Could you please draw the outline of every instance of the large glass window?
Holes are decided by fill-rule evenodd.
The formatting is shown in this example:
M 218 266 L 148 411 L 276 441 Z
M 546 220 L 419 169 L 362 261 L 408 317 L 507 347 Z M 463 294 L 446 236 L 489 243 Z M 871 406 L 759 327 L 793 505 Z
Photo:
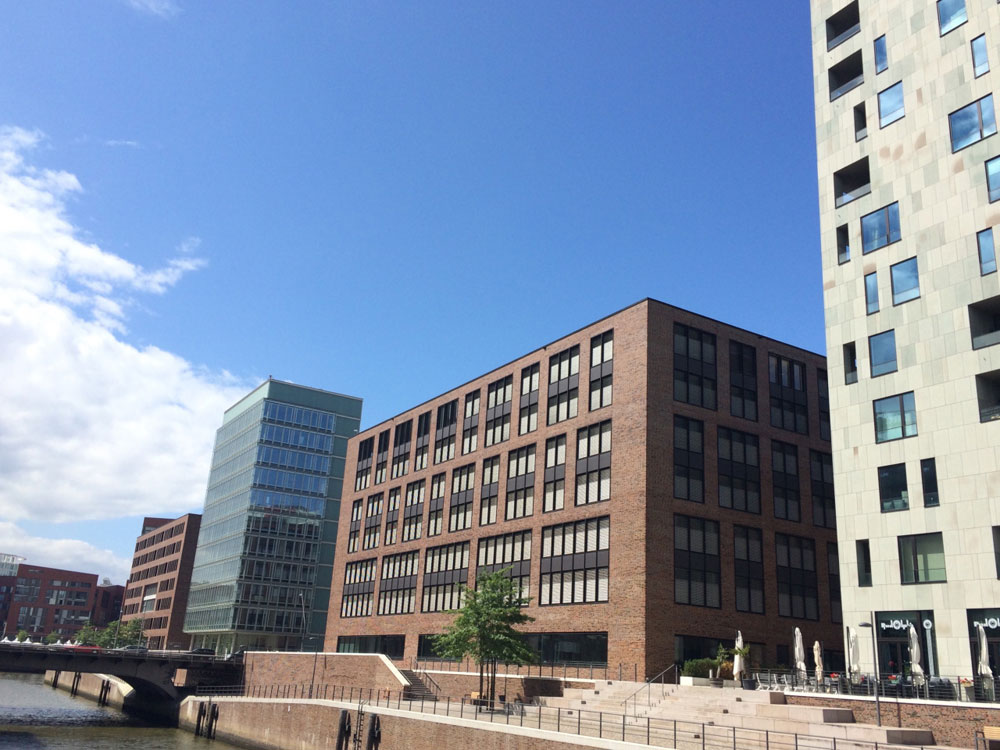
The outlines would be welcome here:
M 901 536 L 898 539 L 901 579 L 903 584 L 946 582 L 946 570 L 943 546 L 943 535 L 939 532 L 925 534 Z
M 937 11 L 939 23 L 940 34 L 943 35 L 963 24 L 967 21 L 967 16 L 965 4 L 965 0 L 938 0 L 937 5 Z
M 700 503 L 704 501 L 704 459 L 703 440 L 704 426 L 701 421 L 674 415 L 674 497 Z
M 721 568 L 719 548 L 719 523 L 710 520 L 680 515 L 675 515 L 674 557 L 675 603 L 716 608 L 721 608 Z
M 818 598 L 818 587 L 816 571 L 815 544 L 812 539 L 777 533 L 775 539 L 777 566 L 779 616 L 801 619 L 819 620 Z
M 881 512 L 904 510 L 908 509 L 908 494 L 905 463 L 878 467 L 878 474 L 881 508 Z
M 757 387 L 756 364 L 756 349 L 752 346 L 735 341 L 730 341 L 730 370 L 731 412 L 733 416 L 755 421 L 757 420 Z
M 836 522 L 835 499 L 833 477 L 832 458 L 830 454 L 810 450 L 810 475 L 812 495 L 813 517 L 814 526 L 836 529 Z
M 909 392 L 873 401 L 875 421 L 876 442 L 884 442 L 913 436 L 917 435 L 917 429 L 914 396 L 913 392 Z
M 902 82 L 899 82 L 884 90 L 878 94 L 878 99 L 880 122 L 880 127 L 883 128 L 901 118 L 905 115 L 904 104 L 903 89 Z
M 576 474 L 576 505 L 582 505 L 610 500 L 610 479 L 612 439 L 612 424 L 610 419 L 597 424 L 578 430 Z
M 574 346 L 549 358 L 549 370 L 548 400 L 547 413 L 547 424 L 554 424 L 577 416 L 578 406 L 579 362 L 579 346 Z
M 864 276 L 865 289 L 866 309 L 867 314 L 872 314 L 879 311 L 878 285 L 876 272 L 872 272 Z
M 923 494 L 925 507 L 935 507 L 939 505 L 939 500 L 937 476 L 936 471 L 936 461 L 934 457 L 926 459 L 922 459 L 920 463 Z
M 895 264 L 890 267 L 893 305 L 898 305 L 916 298 L 920 297 L 918 269 L 916 257 Z
M 761 614 L 765 613 L 763 557 L 762 546 L 763 546 L 761 529 L 736 525 L 734 529 L 734 574 L 737 611 L 750 612 Z
M 885 34 L 875 39 L 874 46 L 876 73 L 880 73 L 886 70 L 888 66 L 887 53 L 887 47 Z
M 894 329 L 869 337 L 869 347 L 872 377 L 897 371 L 895 339 Z
M 988 58 L 986 40 L 985 35 L 981 35 L 971 41 L 972 58 L 974 69 L 974 76 L 978 77 L 988 72 L 990 68 Z
M 591 338 L 590 401 L 590 410 L 593 411 L 611 404 L 613 391 L 613 330 Z
M 863 255 L 897 241 L 901 239 L 898 203 L 893 203 L 862 217 L 861 222 Z
M 1000 199 L 1000 157 L 995 157 L 985 162 L 986 173 L 987 177 L 988 197 L 990 202 L 995 202 Z
M 996 133 L 996 123 L 992 95 L 989 95 L 949 115 L 949 125 L 951 136 L 952 151 L 955 152 Z
M 802 434 L 808 434 L 808 405 L 806 385 L 806 369 L 804 363 L 771 353 L 768 354 L 770 410 L 771 425 Z
M 716 335 L 678 323 L 674 323 L 674 400 L 679 401 L 715 410 L 716 406 Z
M 720 507 L 760 514 L 760 472 L 758 442 L 757 436 L 719 426 L 718 431 L 718 498 Z
M 977 239 L 981 274 L 985 275 L 996 272 L 997 268 L 993 232 L 992 228 L 977 233 Z
M 856 549 L 858 576 L 858 587 L 872 587 L 872 569 L 870 549 L 870 540 L 866 539 L 856 540 Z
M 797 446 L 772 439 L 772 473 L 774 513 L 775 517 L 797 522 L 801 520 L 800 497 Z
M 541 574 L 539 602 L 540 606 L 608 602 L 610 518 L 606 517 L 588 519 L 555 526 L 543 527 L 542 534 Z

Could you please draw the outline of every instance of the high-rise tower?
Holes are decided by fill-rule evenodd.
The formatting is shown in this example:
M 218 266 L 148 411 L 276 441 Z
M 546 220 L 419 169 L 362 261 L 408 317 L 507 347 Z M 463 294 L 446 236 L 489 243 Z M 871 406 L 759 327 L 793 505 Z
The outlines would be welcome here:
M 1000 222 L 1000 138 L 996 138 L 992 64 L 1000 66 L 1000 5 L 993 0 L 811 0 L 820 218 L 832 430 L 844 621 L 849 626 L 874 619 L 881 672 L 905 672 L 910 660 L 906 639 L 911 622 L 921 637 L 925 673 L 971 676 L 980 653 L 974 642 L 975 622 L 985 623 L 993 665 L 1000 665 L 1000 420 L 1000 281 L 996 272 L 993 224 Z M 871 649 L 862 648 L 862 669 L 872 669 Z
M 193 636 L 192 647 L 214 647 L 218 653 L 227 653 L 244 646 L 264 650 L 319 650 L 325 630 L 347 438 L 358 432 L 362 406 L 361 399 L 269 379 L 228 410 L 217 434 L 184 627 Z

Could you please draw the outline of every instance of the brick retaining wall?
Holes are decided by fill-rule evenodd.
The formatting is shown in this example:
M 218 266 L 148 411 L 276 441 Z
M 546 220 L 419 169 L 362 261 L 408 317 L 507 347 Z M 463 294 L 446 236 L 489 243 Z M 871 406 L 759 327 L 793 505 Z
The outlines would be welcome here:
M 975 748 L 975 732 L 985 725 L 1000 726 L 1000 707 L 993 708 L 974 704 L 924 701 L 912 702 L 883 699 L 881 703 L 882 724 L 886 726 L 930 729 L 934 734 L 936 744 L 954 747 Z M 831 696 L 815 697 L 792 693 L 786 693 L 786 700 L 788 704 L 820 706 L 852 709 L 857 723 L 876 724 L 876 712 L 874 698 L 851 696 L 835 697 Z
M 379 750 L 441 750 L 445 748 L 475 748 L 479 750 L 580 750 L 584 748 L 605 748 L 609 750 L 636 750 L 645 746 L 607 739 L 567 737 L 553 732 L 522 727 L 497 725 L 491 728 L 453 717 L 417 715 L 381 707 L 368 709 L 368 714 L 378 713 L 381 719 L 382 739 Z M 213 704 L 219 708 L 214 738 L 254 750 L 284 750 L 303 748 L 330 750 L 336 747 L 337 731 L 342 709 L 349 709 L 354 722 L 356 706 L 325 701 L 308 703 L 238 699 L 216 699 Z M 208 701 L 204 698 L 188 698 L 181 705 L 179 727 L 193 732 L 197 722 L 199 705 Z

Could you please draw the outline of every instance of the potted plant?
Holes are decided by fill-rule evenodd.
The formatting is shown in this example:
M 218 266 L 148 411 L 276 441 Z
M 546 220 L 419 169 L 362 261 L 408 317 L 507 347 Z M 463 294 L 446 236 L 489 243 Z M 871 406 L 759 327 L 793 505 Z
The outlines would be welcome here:
M 960 695 L 960 700 L 968 702 L 973 702 L 975 699 L 975 689 L 973 680 L 965 677 L 959 677 Z
M 701 685 L 706 686 L 710 684 L 709 675 L 716 665 L 714 659 L 707 658 L 687 660 L 682 667 L 680 682 L 683 685 Z

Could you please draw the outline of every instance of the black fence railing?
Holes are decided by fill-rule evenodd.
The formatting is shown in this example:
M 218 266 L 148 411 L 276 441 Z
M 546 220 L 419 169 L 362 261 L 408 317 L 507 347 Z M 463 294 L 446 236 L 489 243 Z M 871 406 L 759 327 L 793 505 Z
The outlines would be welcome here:
M 538 677 L 640 681 L 645 678 L 639 674 L 637 663 L 624 663 L 614 664 L 583 662 L 550 662 L 524 665 L 504 663 L 499 664 L 497 670 L 498 674 Z M 479 667 L 474 661 L 468 660 L 459 661 L 442 659 L 417 657 L 412 663 L 412 669 L 423 671 L 429 670 L 438 671 L 478 673 Z
M 756 679 L 758 689 L 810 693 L 830 693 L 874 697 L 877 691 L 880 698 L 977 702 L 1000 702 L 1000 677 L 990 678 L 975 678 L 963 676 L 935 676 L 915 678 L 906 674 L 885 674 L 876 680 L 872 674 L 848 673 L 844 671 L 828 671 L 817 677 L 814 671 L 783 670 L 749 670 L 746 676 Z
M 607 712 L 544 706 L 530 702 L 501 700 L 491 703 L 480 699 L 408 700 L 403 692 L 359 687 L 297 683 L 278 685 L 252 685 L 244 689 L 236 686 L 198 689 L 198 695 L 233 696 L 238 695 L 248 699 L 285 700 L 328 700 L 430 714 L 494 724 L 513 725 L 576 735 L 682 750 L 876 750 L 924 750 L 923 746 L 890 744 L 851 739 L 827 738 L 787 732 L 724 726 L 708 722 L 694 722 L 648 717 L 637 717 Z

